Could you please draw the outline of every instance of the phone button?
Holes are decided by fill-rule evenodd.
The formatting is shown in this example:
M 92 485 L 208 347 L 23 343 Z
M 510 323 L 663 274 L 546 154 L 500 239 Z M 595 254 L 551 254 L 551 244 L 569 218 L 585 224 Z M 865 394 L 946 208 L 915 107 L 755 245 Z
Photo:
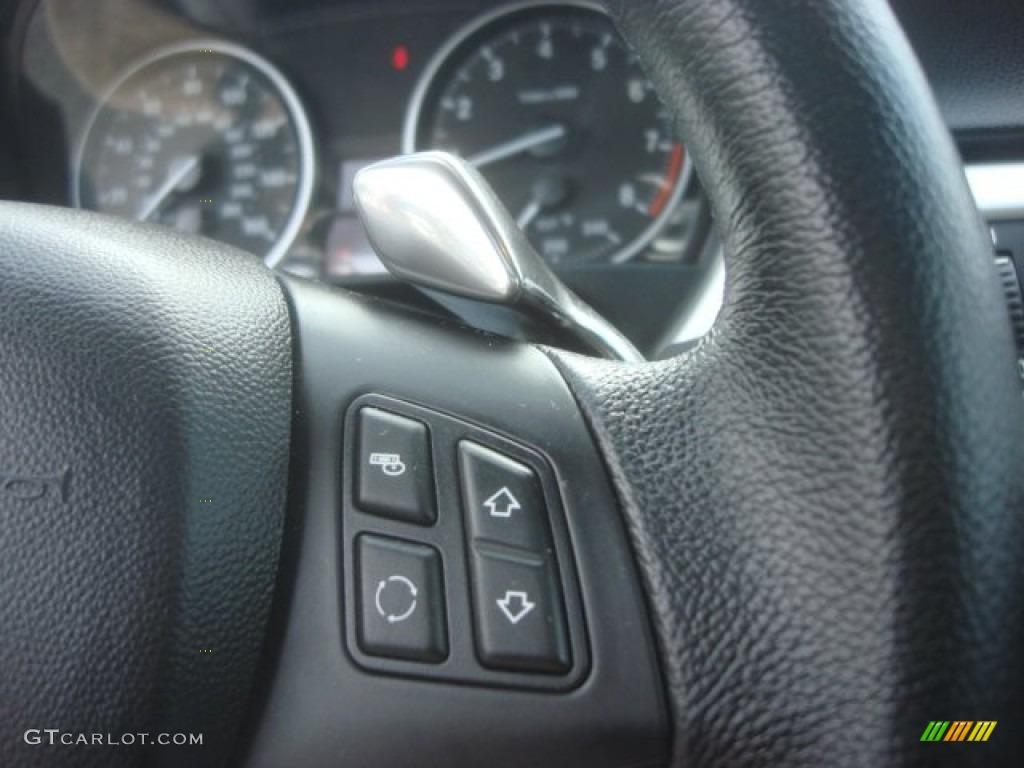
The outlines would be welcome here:
M 436 520 L 436 510 L 429 430 L 424 423 L 377 408 L 363 407 L 359 413 L 356 485 L 357 502 L 362 511 L 421 525 L 432 525 Z

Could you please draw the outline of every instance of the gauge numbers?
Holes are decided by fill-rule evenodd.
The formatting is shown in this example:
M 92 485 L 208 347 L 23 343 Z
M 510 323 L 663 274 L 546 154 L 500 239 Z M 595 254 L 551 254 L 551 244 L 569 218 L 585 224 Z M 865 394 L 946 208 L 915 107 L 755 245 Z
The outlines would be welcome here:
M 482 172 L 541 254 L 552 264 L 619 262 L 630 260 L 662 228 L 684 189 L 691 169 L 684 148 L 674 137 L 672 119 L 606 16 L 586 4 L 530 4 L 491 14 L 457 34 L 428 69 L 412 102 L 404 136 L 405 150 L 443 149 L 463 156 Z
M 199 41 L 158 50 L 129 69 L 110 89 L 87 124 L 75 167 L 74 194 L 77 206 L 138 220 L 162 223 L 187 232 L 200 233 L 260 255 L 271 265 L 281 259 L 299 230 L 311 197 L 314 163 L 309 124 L 292 88 L 269 63 L 244 48 L 220 42 Z

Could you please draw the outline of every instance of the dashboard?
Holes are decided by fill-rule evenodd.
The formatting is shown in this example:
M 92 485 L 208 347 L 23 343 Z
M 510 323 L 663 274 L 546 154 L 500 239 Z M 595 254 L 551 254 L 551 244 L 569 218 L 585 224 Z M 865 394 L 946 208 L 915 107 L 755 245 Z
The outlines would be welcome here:
M 351 181 L 360 168 L 397 154 L 439 148 L 461 155 L 482 172 L 538 251 L 570 287 L 616 324 L 647 354 L 658 354 L 706 332 L 720 304 L 724 272 L 708 207 L 677 127 L 635 60 L 607 19 L 587 0 L 508 2 L 450 0 L 446 2 L 287 0 L 41 0 L 20 4 L 14 30 L 16 70 L 14 91 L 25 199 L 79 207 L 202 234 L 244 248 L 278 269 L 384 296 L 422 303 L 423 297 L 392 279 L 373 253 L 356 214 Z M 922 31 L 922 13 L 907 2 L 902 17 L 928 70 L 951 128 L 957 131 L 978 200 L 989 199 L 999 221 L 1019 217 L 1019 173 L 1006 180 L 1008 162 L 1022 150 L 1009 113 L 971 102 L 983 95 L 951 63 L 961 51 Z M 967 41 L 978 31 L 952 18 L 946 27 L 960 26 Z M 1002 193 L 991 179 L 996 160 Z M 983 54 L 972 59 L 995 67 Z

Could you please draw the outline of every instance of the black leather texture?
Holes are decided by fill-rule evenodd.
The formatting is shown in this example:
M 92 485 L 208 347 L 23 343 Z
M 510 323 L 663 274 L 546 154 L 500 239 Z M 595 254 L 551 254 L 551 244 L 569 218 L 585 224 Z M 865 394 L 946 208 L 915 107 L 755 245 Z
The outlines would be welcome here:
M 287 307 L 278 281 L 255 258 L 218 244 L 174 234 L 168 230 L 79 212 L 20 204 L 0 204 L 0 598 L 0 766 L 222 765 L 233 748 L 263 646 L 282 535 L 291 419 L 291 338 Z M 57 739 L 122 740 L 129 733 L 133 746 L 50 746 L 48 733 L 31 734 L 26 742 L 28 729 L 60 729 Z M 202 746 L 139 747 L 142 732 L 153 740 L 163 733 L 202 734 Z
M 618 490 L 653 607 L 674 721 L 675 766 L 818 766 L 1019 765 L 1023 753 L 1024 419 L 1010 336 L 985 230 L 976 215 L 952 143 L 909 46 L 886 4 L 878 0 L 654 0 L 613 4 L 612 11 L 674 111 L 708 193 L 726 246 L 728 297 L 715 329 L 691 354 L 668 361 L 631 367 L 553 352 L 590 421 Z M 929 720 L 997 720 L 987 744 L 920 743 Z

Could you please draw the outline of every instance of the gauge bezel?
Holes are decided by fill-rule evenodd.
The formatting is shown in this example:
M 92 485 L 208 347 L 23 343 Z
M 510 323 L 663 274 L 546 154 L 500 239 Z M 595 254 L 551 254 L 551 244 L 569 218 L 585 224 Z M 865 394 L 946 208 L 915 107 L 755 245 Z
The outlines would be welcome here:
M 284 75 L 269 61 L 253 51 L 239 44 L 217 39 L 190 39 L 157 48 L 132 62 L 103 91 L 85 122 L 77 144 L 73 166 L 72 199 L 74 207 L 81 209 L 81 183 L 85 150 L 98 117 L 121 87 L 130 79 L 148 67 L 163 60 L 184 54 L 210 51 L 240 61 L 254 69 L 265 77 L 280 97 L 295 128 L 299 155 L 299 179 L 291 212 L 273 245 L 261 258 L 270 268 L 280 263 L 297 237 L 311 204 L 316 172 L 315 149 L 311 126 L 303 103 Z
M 564 12 L 580 11 L 593 13 L 610 21 L 609 15 L 599 4 L 585 0 L 526 0 L 483 13 L 460 27 L 453 33 L 429 60 L 415 86 L 406 113 L 402 135 L 402 152 L 407 155 L 421 150 L 416 146 L 427 97 L 442 85 L 437 78 L 449 66 L 455 67 L 458 63 L 455 57 L 472 39 L 486 31 L 488 27 L 508 22 L 509 17 L 539 15 L 548 10 Z M 683 161 L 676 184 L 661 213 L 634 239 L 607 257 L 607 263 L 620 264 L 628 262 L 641 252 L 668 224 L 693 177 L 693 166 L 686 143 L 677 137 L 677 141 L 683 146 Z

